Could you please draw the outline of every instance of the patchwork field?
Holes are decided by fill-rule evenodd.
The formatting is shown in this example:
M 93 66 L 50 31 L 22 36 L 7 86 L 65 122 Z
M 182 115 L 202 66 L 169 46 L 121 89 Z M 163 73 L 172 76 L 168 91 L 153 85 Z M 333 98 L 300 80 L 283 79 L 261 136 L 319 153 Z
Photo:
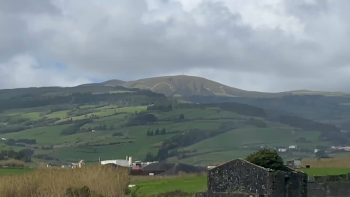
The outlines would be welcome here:
M 293 144 L 303 148 L 304 152 L 296 151 L 280 154 L 286 159 L 315 157 L 313 151 L 318 145 L 327 145 L 327 142 L 318 140 L 320 132 L 314 131 L 301 130 L 278 122 L 271 122 L 259 116 L 251 116 L 245 115 L 218 107 L 196 107 L 165 110 L 147 110 L 147 106 L 136 106 L 122 107 L 114 104 L 94 105 L 89 104 L 77 107 L 72 105 L 42 107 L 26 109 L 7 110 L 0 114 L 0 119 L 5 128 L 10 120 L 21 118 L 18 124 L 29 128 L 19 131 L 0 134 L 0 138 L 11 139 L 34 139 L 36 144 L 9 144 L 5 141 L 0 142 L 0 149 L 6 150 L 10 149 L 14 150 L 29 149 L 34 150 L 34 155 L 46 155 L 45 158 L 54 158 L 56 163 L 64 164 L 78 161 L 82 159 L 89 163 L 97 162 L 99 157 L 103 160 L 112 159 L 124 159 L 126 154 L 132 156 L 136 160 L 143 160 L 148 152 L 156 156 L 165 140 L 171 140 L 176 136 L 188 135 L 191 131 L 200 131 L 209 136 L 204 137 L 199 133 L 195 136 L 188 137 L 189 141 L 175 149 L 186 153 L 168 157 L 168 161 L 200 165 L 209 165 L 222 163 L 235 158 L 244 158 L 249 154 L 259 149 L 263 146 L 271 148 L 284 148 Z M 139 125 L 131 121 L 141 113 L 146 113 L 154 115 L 158 121 Z M 44 121 L 52 119 L 54 120 L 39 126 L 30 125 L 38 123 L 34 121 Z M 75 129 L 74 133 L 67 135 L 62 135 L 62 130 Z M 223 131 L 226 125 L 231 125 L 232 129 Z M 306 139 L 307 143 L 296 142 L 301 138 Z M 88 122 L 76 126 L 79 122 L 89 120 Z M 147 132 L 153 132 L 152 136 L 148 136 Z M 184 119 L 179 121 L 180 116 Z M 162 129 L 165 133 L 161 134 Z

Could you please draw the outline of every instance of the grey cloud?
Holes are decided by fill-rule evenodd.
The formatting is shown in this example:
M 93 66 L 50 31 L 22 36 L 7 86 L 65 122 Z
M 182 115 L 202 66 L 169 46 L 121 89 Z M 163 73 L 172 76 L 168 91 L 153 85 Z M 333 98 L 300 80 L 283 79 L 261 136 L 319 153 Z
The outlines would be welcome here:
M 199 74 L 215 68 L 226 74 L 221 76 L 211 76 L 204 73 L 205 77 L 220 79 L 229 85 L 240 88 L 255 86 L 248 80 L 232 80 L 233 76 L 239 78 L 252 76 L 262 80 L 256 90 L 276 91 L 289 89 L 319 89 L 350 90 L 343 84 L 350 81 L 346 76 L 350 71 L 346 70 L 350 65 L 350 46 L 346 44 L 350 41 L 350 26 L 348 21 L 349 13 L 345 9 L 350 3 L 346 0 L 332 1 L 322 0 L 309 3 L 304 0 L 294 0 L 280 1 L 284 6 L 286 17 L 293 17 L 300 22 L 302 31 L 298 35 L 290 34 L 280 27 L 273 28 L 264 26 L 255 27 L 246 23 L 241 13 L 230 11 L 225 0 L 218 1 L 204 0 L 194 9 L 185 11 L 179 1 L 157 1 L 159 4 L 156 9 L 149 10 L 147 2 L 143 0 L 94 1 L 78 0 L 73 1 L 63 0 L 55 0 L 38 5 L 39 0 L 25 8 L 17 8 L 7 0 L 8 5 L 0 9 L 0 19 L 0 29 L 6 29 L 0 36 L 0 62 L 10 59 L 15 55 L 25 53 L 36 57 L 45 55 L 50 59 L 64 63 L 70 69 L 76 69 L 85 77 L 132 79 L 174 73 L 193 73 L 194 69 Z M 13 15 L 7 14 L 16 10 L 23 14 Z M 23 18 L 24 14 L 30 18 Z
M 26 1 L 20 0 L 1 0 L 0 3 L 0 12 L 2 12 L 10 14 L 19 14 L 17 13 L 24 14 L 43 14 L 41 13 L 51 14 L 58 11 L 55 6 L 50 3 L 50 0 L 24 0 Z

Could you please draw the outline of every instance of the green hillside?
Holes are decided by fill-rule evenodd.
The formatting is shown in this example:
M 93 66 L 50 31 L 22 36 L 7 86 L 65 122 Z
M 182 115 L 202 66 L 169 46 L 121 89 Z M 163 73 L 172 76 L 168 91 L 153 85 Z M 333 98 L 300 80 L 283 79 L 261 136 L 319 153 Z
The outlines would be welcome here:
M 166 150 L 166 155 L 159 155 L 169 161 L 205 165 L 221 163 L 231 159 L 244 157 L 250 153 L 259 149 L 263 146 L 274 148 L 285 148 L 294 143 L 303 149 L 282 154 L 285 158 L 306 157 L 314 157 L 313 150 L 320 145 L 328 146 L 332 141 L 319 141 L 322 131 L 315 130 L 304 130 L 274 121 L 268 120 L 264 111 L 258 108 L 240 104 L 214 104 L 206 105 L 182 104 L 174 102 L 167 104 L 158 104 L 151 106 L 119 106 L 115 104 L 90 104 L 65 106 L 60 110 L 52 112 L 52 109 L 59 106 L 48 106 L 33 108 L 6 110 L 0 114 L 2 122 L 0 138 L 7 138 L 0 146 L 2 150 L 11 150 L 18 151 L 24 149 L 30 149 L 34 151 L 33 157 L 35 161 L 65 164 L 83 159 L 87 162 L 97 162 L 99 157 L 103 159 L 124 159 L 126 154 L 138 160 L 144 160 L 147 154 L 156 158 L 161 150 Z M 33 121 L 38 120 L 42 120 L 55 119 L 47 124 L 37 126 Z M 143 121 L 146 115 L 154 115 L 155 120 Z M 13 132 L 7 130 L 12 127 L 25 127 L 20 130 Z M 297 142 L 299 138 L 304 138 L 308 142 Z M 35 143 L 28 143 L 22 140 L 35 140 Z M 9 123 L 14 120 L 19 120 L 17 124 Z M 31 129 L 23 126 L 31 123 Z M 62 132 L 70 130 L 69 135 Z M 170 149 L 168 144 L 173 144 Z
M 145 79 L 132 82 L 111 81 L 101 84 L 89 84 L 68 88 L 52 87 L 0 90 L 0 159 L 13 158 L 31 162 L 49 162 L 59 165 L 78 161 L 82 159 L 88 162 L 97 162 L 98 158 L 107 159 L 124 159 L 126 154 L 138 160 L 183 162 L 192 164 L 205 165 L 222 163 L 231 159 L 244 157 L 262 147 L 277 149 L 288 148 L 287 152 L 281 154 L 285 159 L 315 157 L 314 149 L 326 150 L 326 155 L 344 155 L 348 153 L 329 149 L 333 145 L 342 146 L 350 143 L 350 96 L 296 95 L 292 93 L 271 94 L 245 91 L 229 87 L 203 78 L 186 76 L 174 76 Z M 297 145 L 297 149 L 288 149 L 289 145 Z

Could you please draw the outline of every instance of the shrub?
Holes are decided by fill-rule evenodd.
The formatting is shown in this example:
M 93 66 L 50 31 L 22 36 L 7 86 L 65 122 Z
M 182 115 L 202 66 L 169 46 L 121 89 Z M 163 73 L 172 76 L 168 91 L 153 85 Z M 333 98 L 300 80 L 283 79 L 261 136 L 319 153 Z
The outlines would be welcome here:
M 251 154 L 245 159 L 248 161 L 255 164 L 263 167 L 268 168 L 275 170 L 282 170 L 284 169 L 283 160 L 278 154 L 277 152 L 272 150 L 266 149 L 262 149 L 257 152 Z

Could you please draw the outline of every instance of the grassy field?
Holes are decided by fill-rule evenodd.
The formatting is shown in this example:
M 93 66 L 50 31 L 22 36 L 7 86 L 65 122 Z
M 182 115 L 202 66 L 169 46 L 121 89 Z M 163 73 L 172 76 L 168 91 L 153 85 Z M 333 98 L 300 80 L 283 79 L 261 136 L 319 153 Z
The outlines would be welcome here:
M 35 170 L 33 169 L 0 169 L 0 176 L 15 175 L 19 175 L 28 173 L 35 172 Z
M 144 195 L 148 196 L 149 195 L 162 193 L 169 192 L 177 190 L 181 190 L 185 192 L 192 193 L 203 191 L 207 191 L 207 178 L 205 175 L 199 176 L 182 177 L 164 178 L 155 179 L 151 179 L 147 181 L 134 181 L 130 184 L 133 184 L 140 187 L 139 191 L 138 189 L 138 194 L 140 194 L 140 196 Z
M 310 168 L 308 169 L 301 169 L 301 171 L 302 171 L 308 174 L 308 175 L 317 176 L 335 175 L 345 174 L 350 173 L 350 168 Z
M 71 196 L 67 193 L 67 189 L 71 188 L 76 189 L 80 189 L 86 186 L 93 194 L 113 197 L 124 196 L 125 191 L 129 182 L 128 170 L 124 169 L 120 169 L 116 170 L 110 167 L 95 165 L 91 165 L 80 169 L 71 170 L 50 168 L 46 169 L 42 169 L 28 173 L 14 175 L 10 176 L 0 175 L 0 192 L 2 197 L 14 197 L 23 196 L 34 197 L 57 196 Z
M 195 129 L 210 131 L 218 130 L 223 123 L 235 123 L 238 128 L 222 134 L 217 135 L 180 149 L 194 151 L 183 159 L 169 158 L 170 161 L 201 165 L 207 165 L 225 162 L 237 158 L 244 158 L 262 145 L 270 147 L 284 147 L 294 144 L 310 150 L 311 154 L 293 154 L 283 155 L 285 159 L 301 157 L 306 158 L 314 156 L 312 150 L 321 143 L 318 139 L 319 133 L 312 131 L 300 131 L 284 124 L 268 122 L 262 118 L 255 118 L 267 122 L 268 128 L 258 128 L 246 123 L 250 117 L 217 108 L 209 108 L 203 109 L 199 108 L 179 109 L 166 112 L 152 112 L 157 116 L 158 120 L 155 124 L 139 126 L 125 127 L 127 119 L 137 113 L 147 110 L 147 106 L 136 106 L 119 108 L 115 105 L 84 105 L 79 108 L 80 112 L 86 110 L 89 114 L 77 116 L 72 115 L 68 117 L 68 111 L 74 109 L 74 106 L 67 110 L 67 106 L 61 111 L 50 113 L 51 107 L 26 109 L 21 109 L 5 111 L 1 116 L 13 115 L 17 118 L 22 116 L 34 120 L 44 114 L 48 118 L 62 118 L 55 123 L 70 119 L 77 120 L 86 118 L 93 114 L 100 117 L 93 122 L 86 124 L 79 128 L 89 132 L 73 134 L 66 136 L 60 135 L 61 131 L 73 124 L 43 126 L 12 133 L 0 134 L 0 138 L 15 139 L 36 139 L 37 145 L 28 145 L 24 148 L 34 148 L 35 154 L 45 154 L 59 159 L 63 162 L 75 162 L 81 159 L 88 161 L 96 161 L 100 157 L 104 159 L 121 159 L 130 154 L 136 159 L 142 160 L 148 152 L 157 154 L 159 146 L 165 139 Z M 168 134 L 149 137 L 145 135 L 148 130 L 164 129 L 165 128 Z M 299 144 L 294 141 L 302 136 L 312 143 Z M 0 149 L 6 149 L 21 150 L 18 146 L 0 146 Z M 174 123 L 182 113 L 187 121 Z M 52 150 L 42 150 L 41 146 L 54 145 Z M 95 129 L 101 125 L 106 125 L 107 129 L 103 130 Z M 123 136 L 113 136 L 114 133 L 122 133 Z M 170 134 L 173 130 L 179 132 Z

